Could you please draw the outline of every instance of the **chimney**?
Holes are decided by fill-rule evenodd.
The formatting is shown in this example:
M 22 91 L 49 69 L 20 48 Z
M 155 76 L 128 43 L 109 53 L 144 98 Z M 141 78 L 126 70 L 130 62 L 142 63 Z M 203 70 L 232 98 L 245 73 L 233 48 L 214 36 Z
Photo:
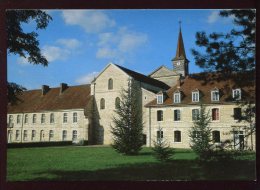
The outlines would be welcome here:
M 45 95 L 49 90 L 50 89 L 48 85 L 42 85 L 42 95 Z
M 61 83 L 60 86 L 60 96 L 68 87 L 69 86 L 65 83 Z

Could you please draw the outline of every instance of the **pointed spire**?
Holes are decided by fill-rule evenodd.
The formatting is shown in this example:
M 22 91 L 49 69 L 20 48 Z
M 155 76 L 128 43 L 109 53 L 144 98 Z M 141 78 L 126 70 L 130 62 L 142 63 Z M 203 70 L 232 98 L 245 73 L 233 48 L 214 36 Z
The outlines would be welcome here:
M 172 61 L 183 59 L 181 60 L 186 59 L 187 59 L 186 56 L 184 46 L 182 35 L 181 28 L 181 21 L 179 21 L 180 26 L 178 40 L 176 54 L 175 58 L 172 59 Z

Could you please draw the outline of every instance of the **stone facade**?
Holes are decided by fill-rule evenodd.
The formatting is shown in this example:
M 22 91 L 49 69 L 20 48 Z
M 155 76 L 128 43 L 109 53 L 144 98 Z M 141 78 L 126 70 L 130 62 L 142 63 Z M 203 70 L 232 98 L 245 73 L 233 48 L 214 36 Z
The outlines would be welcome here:
M 8 123 L 7 138 L 9 143 L 39 142 L 54 141 L 70 141 L 77 142 L 81 140 L 88 141 L 88 121 L 85 117 L 83 109 L 75 109 L 71 110 L 63 110 L 49 111 L 29 113 L 24 113 L 8 114 Z M 53 114 L 53 120 L 51 120 L 51 114 Z M 63 114 L 66 114 L 66 121 Z M 41 119 L 44 114 L 45 119 Z M 12 123 L 12 126 L 9 124 Z

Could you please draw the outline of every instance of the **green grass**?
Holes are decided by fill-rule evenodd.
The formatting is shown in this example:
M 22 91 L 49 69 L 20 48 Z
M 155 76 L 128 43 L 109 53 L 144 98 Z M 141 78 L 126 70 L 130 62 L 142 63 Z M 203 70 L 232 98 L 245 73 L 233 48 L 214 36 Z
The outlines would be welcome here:
M 109 147 L 47 147 L 43 148 L 26 148 L 8 149 L 7 158 L 7 181 L 43 181 L 54 180 L 56 181 L 69 180 L 73 181 L 78 180 L 141 180 L 255 180 L 255 153 L 248 153 L 245 155 L 238 156 L 236 160 L 225 162 L 212 162 L 201 164 L 196 161 L 196 154 L 190 150 L 177 149 L 170 162 L 164 163 L 159 162 L 153 157 L 151 148 L 144 148 L 138 156 L 127 156 L 119 154 Z

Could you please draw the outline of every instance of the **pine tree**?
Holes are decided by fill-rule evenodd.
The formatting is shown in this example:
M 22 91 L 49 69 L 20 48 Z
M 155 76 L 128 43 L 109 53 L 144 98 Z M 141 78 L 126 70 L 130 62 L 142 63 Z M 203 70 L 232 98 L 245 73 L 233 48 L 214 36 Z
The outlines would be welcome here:
M 138 84 L 134 81 L 130 79 L 128 83 L 128 88 L 122 90 L 120 103 L 116 107 L 115 113 L 117 114 L 113 117 L 113 121 L 114 125 L 111 128 L 111 132 L 113 136 L 113 141 L 112 147 L 121 153 L 128 155 L 136 155 L 140 151 L 143 144 L 143 138 L 142 133 L 143 127 L 142 118 L 141 95 L 140 87 L 138 89 Z
M 160 126 L 158 132 L 159 132 L 159 136 L 157 136 L 157 141 L 152 142 L 154 143 L 154 147 L 151 149 L 154 151 L 154 155 L 157 160 L 164 162 L 169 160 L 173 153 L 171 149 L 165 140 L 163 140 L 163 137 L 161 135 L 162 128 Z
M 205 107 L 202 105 L 201 104 L 199 115 L 198 114 L 197 120 L 194 121 L 194 124 L 192 128 L 189 132 L 189 135 L 191 139 L 191 147 L 199 157 L 199 160 L 204 161 L 209 159 L 212 155 L 212 151 L 211 146 L 212 146 L 211 141 L 211 130 L 209 127 L 210 119 L 209 112 L 206 112 Z

